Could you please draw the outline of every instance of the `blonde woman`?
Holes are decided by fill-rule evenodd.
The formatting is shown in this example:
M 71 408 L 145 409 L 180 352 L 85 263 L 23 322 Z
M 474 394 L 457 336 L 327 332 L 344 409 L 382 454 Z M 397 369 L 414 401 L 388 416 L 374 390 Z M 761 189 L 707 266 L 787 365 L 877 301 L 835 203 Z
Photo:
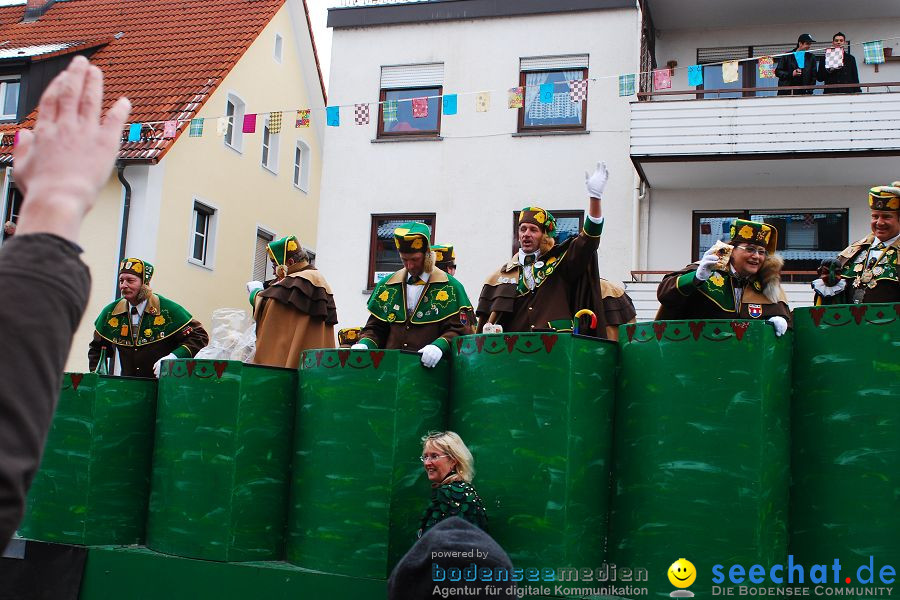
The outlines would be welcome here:
M 420 537 L 437 523 L 449 517 L 458 516 L 474 524 L 483 530 L 487 530 L 487 517 L 483 503 L 471 483 L 474 473 L 474 463 L 472 455 L 458 434 L 451 431 L 430 433 L 423 438 L 423 453 L 421 459 L 432 488 L 431 501 L 424 513 L 418 535 Z

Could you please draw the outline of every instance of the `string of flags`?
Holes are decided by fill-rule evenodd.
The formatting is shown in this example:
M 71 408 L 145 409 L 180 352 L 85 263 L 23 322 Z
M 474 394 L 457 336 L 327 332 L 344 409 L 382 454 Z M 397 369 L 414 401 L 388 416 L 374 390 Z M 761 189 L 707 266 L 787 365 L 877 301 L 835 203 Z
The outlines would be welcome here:
M 460 95 L 474 95 L 476 112 L 490 112 L 492 94 L 498 90 L 487 91 L 456 93 L 397 100 L 393 99 L 376 102 L 325 106 L 325 122 L 328 127 L 341 127 L 341 108 L 353 108 L 353 122 L 357 125 L 370 124 L 372 105 L 381 105 L 381 119 L 386 126 L 398 121 L 400 102 L 410 103 L 413 119 L 429 118 L 429 100 L 438 99 L 441 113 L 446 116 L 457 115 Z M 650 75 L 654 91 L 670 89 L 675 68 L 666 67 L 650 71 L 538 84 L 534 86 L 517 86 L 506 90 L 507 109 L 520 109 L 525 107 L 526 89 L 536 88 L 536 102 L 546 105 L 558 102 L 557 86 L 565 84 L 570 103 L 579 104 L 587 100 L 589 83 L 612 78 L 618 78 L 618 96 L 623 97 L 634 96 L 637 90 L 638 75 Z M 689 86 L 703 85 L 705 68 L 720 66 L 724 84 L 738 81 L 741 62 L 756 61 L 758 79 L 774 79 L 776 58 L 793 54 L 799 69 L 805 65 L 805 51 L 791 52 L 704 64 L 686 66 Z M 151 137 L 160 137 L 154 125 L 162 125 L 162 139 L 175 138 L 179 127 L 187 123 L 189 137 L 203 137 L 206 121 L 214 118 L 195 117 L 191 119 L 176 119 L 159 122 L 130 123 L 127 130 L 127 142 L 138 142 L 148 138 L 143 136 L 144 127 L 148 127 L 152 133 Z M 226 135 L 230 128 L 240 125 L 242 133 L 253 134 L 257 129 L 257 120 L 260 115 L 267 117 L 266 125 L 270 134 L 279 133 L 283 127 L 284 113 L 290 114 L 294 111 L 272 111 L 274 112 L 245 114 L 238 125 L 232 115 L 215 118 L 216 135 Z M 885 62 L 884 41 L 900 38 L 888 38 L 862 43 L 865 64 L 879 65 Z M 842 68 L 844 62 L 843 48 L 825 48 L 824 53 L 826 69 Z M 312 108 L 296 109 L 293 122 L 295 128 L 310 128 Z

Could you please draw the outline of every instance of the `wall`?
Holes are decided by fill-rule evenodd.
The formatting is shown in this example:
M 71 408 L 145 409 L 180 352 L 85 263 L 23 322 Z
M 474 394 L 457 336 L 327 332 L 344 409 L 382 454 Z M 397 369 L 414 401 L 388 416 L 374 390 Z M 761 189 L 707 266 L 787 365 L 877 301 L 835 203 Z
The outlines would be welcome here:
M 607 222 L 601 249 L 601 271 L 612 277 L 624 278 L 631 263 L 633 171 L 628 155 L 628 102 L 619 96 L 615 77 L 590 83 L 587 118 L 589 134 L 513 138 L 517 125 L 517 111 L 507 109 L 506 89 L 519 85 L 519 57 L 590 53 L 589 78 L 637 71 L 640 20 L 635 10 L 612 10 L 581 13 L 334 30 L 328 104 L 371 103 L 372 121 L 366 126 L 354 125 L 352 107 L 342 109 L 342 127 L 327 129 L 318 264 L 334 288 L 341 326 L 363 325 L 368 315 L 365 309 L 371 218 L 372 213 L 436 212 L 436 242 L 456 245 L 458 275 L 475 303 L 485 278 L 511 255 L 513 211 L 533 203 L 552 209 L 587 209 L 583 177 L 600 159 L 606 160 L 612 173 L 603 207 Z M 444 93 L 459 93 L 459 114 L 442 117 L 442 141 L 375 143 L 381 65 L 444 62 Z M 490 112 L 475 113 L 474 93 L 492 89 Z

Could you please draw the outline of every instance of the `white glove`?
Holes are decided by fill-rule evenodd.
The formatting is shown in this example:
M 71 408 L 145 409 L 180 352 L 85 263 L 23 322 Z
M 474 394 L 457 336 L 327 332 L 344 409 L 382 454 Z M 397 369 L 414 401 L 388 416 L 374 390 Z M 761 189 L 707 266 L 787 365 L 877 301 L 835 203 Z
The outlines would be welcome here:
M 708 250 L 701 259 L 699 266 L 696 272 L 696 278 L 701 281 L 707 281 L 712 274 L 720 258 L 713 247 Z
M 589 175 L 585 171 L 585 181 L 587 190 L 590 197 L 599 199 L 601 198 L 608 179 L 608 170 L 605 162 L 599 161 L 593 174 Z
M 786 332 L 788 327 L 787 322 L 785 318 L 781 316 L 774 316 L 767 320 L 774 328 L 776 337 L 780 337 Z
M 174 360 L 178 358 L 177 356 L 170 352 L 169 354 L 156 361 L 153 367 L 154 375 L 159 379 L 161 368 L 161 363 L 166 360 Z
M 263 283 L 259 281 L 249 281 L 246 285 L 247 291 L 252 294 L 255 291 L 264 289 Z
M 363 343 L 357 343 L 350 346 L 350 350 L 369 350 L 369 346 Z
M 433 368 L 440 360 L 443 356 L 443 351 L 438 347 L 430 343 L 418 351 L 422 356 L 421 361 L 423 366 L 430 368 Z

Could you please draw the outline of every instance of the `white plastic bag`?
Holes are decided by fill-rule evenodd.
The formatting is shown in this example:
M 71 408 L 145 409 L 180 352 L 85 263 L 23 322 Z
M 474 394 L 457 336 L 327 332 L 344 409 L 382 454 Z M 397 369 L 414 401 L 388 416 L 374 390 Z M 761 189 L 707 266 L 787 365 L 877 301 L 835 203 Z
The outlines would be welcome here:
M 213 310 L 209 344 L 198 352 L 195 359 L 237 360 L 244 362 L 251 361 L 255 353 L 255 323 L 247 311 L 233 308 L 223 308 Z

